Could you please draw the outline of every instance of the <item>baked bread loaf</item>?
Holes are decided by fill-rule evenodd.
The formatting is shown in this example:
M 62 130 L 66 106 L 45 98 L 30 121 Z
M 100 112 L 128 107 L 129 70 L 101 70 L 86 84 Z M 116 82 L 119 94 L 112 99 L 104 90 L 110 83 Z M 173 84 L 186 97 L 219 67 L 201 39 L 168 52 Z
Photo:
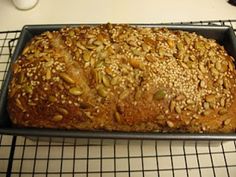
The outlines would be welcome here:
M 22 127 L 56 128 L 63 129 L 98 130 L 121 131 L 133 131 L 146 132 L 150 131 L 165 132 L 236 132 L 236 91 L 234 59 L 228 55 L 224 48 L 211 39 L 207 39 L 197 34 L 183 31 L 152 27 L 138 27 L 126 25 L 117 25 L 107 24 L 95 26 L 85 26 L 70 28 L 63 28 L 58 31 L 46 32 L 33 38 L 27 45 L 12 67 L 12 79 L 9 86 L 8 101 L 8 111 L 13 124 Z

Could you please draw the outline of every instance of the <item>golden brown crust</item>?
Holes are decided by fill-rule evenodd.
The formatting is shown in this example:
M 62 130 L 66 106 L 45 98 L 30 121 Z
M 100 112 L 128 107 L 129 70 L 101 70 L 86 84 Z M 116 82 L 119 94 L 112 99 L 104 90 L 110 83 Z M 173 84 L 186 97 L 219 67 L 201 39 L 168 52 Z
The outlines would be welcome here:
M 206 132 L 236 132 L 236 111 L 235 70 L 232 57 L 227 54 L 223 47 L 219 45 L 213 40 L 195 34 L 182 31 L 173 31 L 163 28 L 133 27 L 126 25 L 114 25 L 108 24 L 94 27 L 87 26 L 74 28 L 64 28 L 58 31 L 44 33 L 33 38 L 31 42 L 27 45 L 12 68 L 13 72 L 12 80 L 9 86 L 8 109 L 12 122 L 19 126 L 94 130 L 103 129 L 114 131 L 145 131 Z

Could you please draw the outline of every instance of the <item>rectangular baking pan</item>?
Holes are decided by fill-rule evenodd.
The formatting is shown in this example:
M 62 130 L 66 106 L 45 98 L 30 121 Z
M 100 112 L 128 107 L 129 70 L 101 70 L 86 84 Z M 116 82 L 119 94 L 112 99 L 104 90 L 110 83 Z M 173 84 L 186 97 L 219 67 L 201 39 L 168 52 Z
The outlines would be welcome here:
M 7 90 L 11 75 L 10 69 L 7 74 L 6 78 L 2 86 L 2 91 L 0 97 L 0 134 L 18 135 L 29 136 L 52 137 L 59 137 L 82 138 L 94 138 L 123 139 L 141 139 L 158 140 L 156 139 L 165 140 L 170 140 L 174 139 L 183 140 L 236 140 L 236 133 L 225 134 L 191 133 L 159 133 L 155 132 L 149 133 L 123 132 L 96 131 L 65 130 L 51 129 L 29 128 L 17 128 L 12 126 L 6 107 L 7 103 Z M 180 25 L 168 25 L 140 24 L 135 26 L 162 27 L 166 27 L 170 29 L 178 30 L 182 30 L 191 32 L 195 32 L 205 37 L 214 39 L 220 44 L 224 46 L 228 53 L 236 59 L 236 38 L 234 32 L 232 28 L 228 26 L 212 26 Z M 14 62 L 21 53 L 23 49 L 27 42 L 29 42 L 32 37 L 46 31 L 50 31 L 57 30 L 63 27 L 68 26 L 73 27 L 81 25 L 27 25 L 23 27 L 23 28 L 16 47 L 13 55 L 10 62 Z

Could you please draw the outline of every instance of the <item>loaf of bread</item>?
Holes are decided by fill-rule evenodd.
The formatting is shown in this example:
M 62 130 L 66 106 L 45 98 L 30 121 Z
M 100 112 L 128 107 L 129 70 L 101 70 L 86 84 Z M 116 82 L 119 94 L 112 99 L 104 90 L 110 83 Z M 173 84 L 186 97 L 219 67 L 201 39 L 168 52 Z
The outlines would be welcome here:
M 105 24 L 107 25 L 87 26 L 61 29 L 57 31 L 43 33 L 34 37 L 25 47 L 22 53 L 12 67 L 12 79 L 9 86 L 8 99 L 8 112 L 14 125 L 21 127 L 55 128 L 64 129 L 93 130 L 124 131 L 147 132 L 231 132 L 236 132 L 236 73 L 232 57 L 227 54 L 226 50 L 212 39 L 207 39 L 197 34 L 178 30 L 171 30 L 164 28 Z

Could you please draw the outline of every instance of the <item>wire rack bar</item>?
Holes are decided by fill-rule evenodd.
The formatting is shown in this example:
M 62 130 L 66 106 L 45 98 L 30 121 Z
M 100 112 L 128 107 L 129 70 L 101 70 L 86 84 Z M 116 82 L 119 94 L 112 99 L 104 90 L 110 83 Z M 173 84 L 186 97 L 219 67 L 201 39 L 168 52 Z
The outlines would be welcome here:
M 56 176 L 67 177 L 75 176 L 82 177 L 234 177 L 236 174 L 236 141 L 158 141 L 136 140 L 112 140 L 108 139 L 104 140 L 90 139 L 50 138 L 44 139 L 37 137 L 28 137 L 0 135 L 0 176 L 19 176 L 26 177 L 30 176 L 39 177 L 39 176 L 52 177 Z M 13 31 L 0 31 L 0 84 L 4 81 L 6 73 L 9 67 L 10 59 L 15 47 L 21 30 Z M 232 27 L 236 32 L 236 20 L 214 20 L 210 21 L 184 22 L 171 24 L 216 25 L 227 25 Z

